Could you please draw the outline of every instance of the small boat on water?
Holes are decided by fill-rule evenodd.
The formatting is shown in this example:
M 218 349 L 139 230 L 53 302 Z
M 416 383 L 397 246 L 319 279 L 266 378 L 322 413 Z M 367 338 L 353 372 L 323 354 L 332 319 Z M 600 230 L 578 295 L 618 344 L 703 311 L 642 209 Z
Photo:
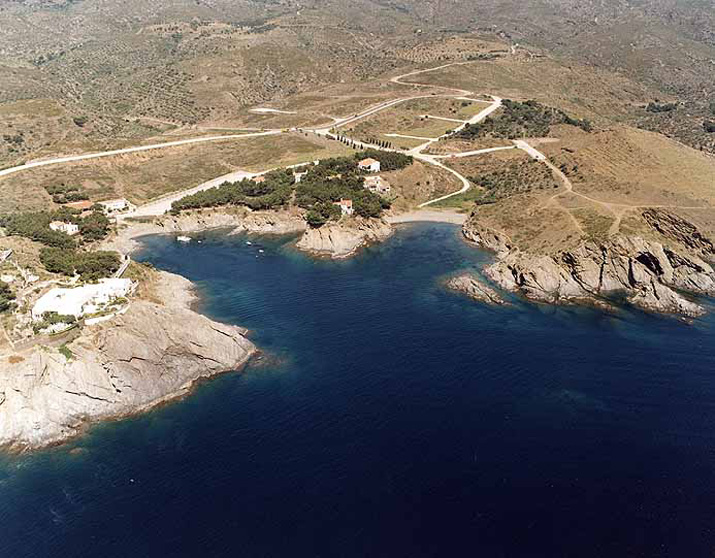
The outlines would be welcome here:
M 246 245 L 250 245 L 249 246 L 253 244 L 249 241 L 246 241 Z
M 179 242 L 187 243 L 191 241 L 191 238 L 186 236 L 177 236 L 176 240 Z

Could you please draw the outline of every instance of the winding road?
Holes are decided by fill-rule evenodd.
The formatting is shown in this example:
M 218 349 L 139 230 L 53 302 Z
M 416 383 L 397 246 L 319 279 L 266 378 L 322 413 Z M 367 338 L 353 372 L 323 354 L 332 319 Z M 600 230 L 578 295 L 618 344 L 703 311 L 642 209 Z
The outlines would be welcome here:
M 240 134 L 212 136 L 173 141 L 155 144 L 113 150 L 95 153 L 62 157 L 43 160 L 34 161 L 17 166 L 8 168 L 0 171 L 0 177 L 6 176 L 21 171 L 39 167 L 86 160 L 112 156 L 145 151 L 199 143 L 232 140 L 274 135 L 282 133 L 282 130 L 270 130 L 268 131 Z
M 546 158 L 524 141 L 515 142 L 515 146 L 501 147 L 444 155 L 430 155 L 423 152 L 431 145 L 455 132 L 461 131 L 468 125 L 482 121 L 501 107 L 502 99 L 492 95 L 492 100 L 486 108 L 467 120 L 445 119 L 461 123 L 456 129 L 435 138 L 428 138 L 398 134 L 387 134 L 397 137 L 410 137 L 426 141 L 407 152 L 416 159 L 444 170 L 458 178 L 462 185 L 459 190 L 422 203 L 417 207 L 422 208 L 466 192 L 472 187 L 470 181 L 457 171 L 444 164 L 442 160 L 454 157 L 467 157 L 516 147 L 525 151 L 535 158 Z M 447 90 L 453 92 L 449 94 L 412 95 L 382 102 L 350 117 L 340 118 L 328 127 L 306 130 L 325 137 L 334 137 L 333 131 L 410 100 L 439 97 L 485 102 L 474 98 L 475 92 L 447 86 L 403 81 L 408 78 L 443 69 L 448 67 L 466 65 L 470 62 L 456 62 L 430 68 L 413 71 L 391 78 L 390 82 L 405 86 Z M 194 138 L 79 155 L 69 156 L 33 161 L 0 171 L 0 178 L 29 169 L 40 167 L 186 145 L 208 142 L 241 140 L 283 134 L 286 130 L 277 129 L 264 131 L 239 134 L 213 136 Z M 122 217 L 144 217 L 160 215 L 168 211 L 173 202 L 187 195 L 217 186 L 225 181 L 234 181 L 256 176 L 257 173 L 238 171 L 208 181 L 189 189 L 169 194 L 153 200 Z M 403 153 L 404 150 L 388 149 L 373 144 L 362 142 L 363 146 Z

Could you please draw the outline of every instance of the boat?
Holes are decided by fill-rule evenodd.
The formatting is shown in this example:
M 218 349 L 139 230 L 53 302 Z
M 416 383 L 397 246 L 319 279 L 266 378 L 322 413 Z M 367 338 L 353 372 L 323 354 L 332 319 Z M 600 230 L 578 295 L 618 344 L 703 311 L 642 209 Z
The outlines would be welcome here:
M 191 238 L 186 236 L 177 236 L 176 240 L 180 242 L 182 242 L 187 243 L 191 241 Z

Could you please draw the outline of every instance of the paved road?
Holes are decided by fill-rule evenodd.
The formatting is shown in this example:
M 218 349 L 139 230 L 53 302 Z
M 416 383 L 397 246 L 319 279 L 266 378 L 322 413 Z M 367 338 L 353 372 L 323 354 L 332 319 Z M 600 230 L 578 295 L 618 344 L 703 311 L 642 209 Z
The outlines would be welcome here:
M 270 130 L 259 132 L 194 138 L 87 154 L 55 158 L 31 162 L 0 171 L 1 177 L 32 168 L 152 150 L 206 142 L 235 140 L 282 134 L 283 130 Z M 452 94 L 411 96 L 385 101 L 353 116 L 335 120 L 331 126 L 310 131 L 322 136 L 330 136 L 333 129 L 342 127 L 409 100 L 439 96 L 465 100 L 476 93 L 469 91 L 440 85 L 413 83 L 404 83 L 403 79 L 453 66 L 468 64 L 468 62 L 457 62 L 426 69 L 414 71 L 391 78 L 392 82 L 404 85 L 444 89 L 456 92 Z M 243 178 L 256 176 L 256 174 L 243 171 L 238 171 L 211 180 L 192 188 L 161 197 L 139 207 L 134 211 L 121 217 L 143 217 L 161 215 L 170 209 L 173 202 L 185 196 L 217 186 L 226 181 L 237 181 Z M 422 207 L 465 192 L 472 186 L 465 177 L 436 159 L 444 156 L 432 156 L 421 153 L 431 144 L 448 135 L 444 135 L 430 140 L 408 152 L 416 158 L 424 162 L 441 168 L 454 175 L 461 181 L 463 186 L 460 190 L 424 203 Z M 469 124 L 477 123 L 487 117 L 501 106 L 501 99 L 493 96 L 493 102 L 478 114 L 466 121 L 462 121 L 455 131 L 459 131 Z M 380 146 L 364 143 L 366 147 L 380 148 Z M 256 109 L 268 112 L 277 109 Z M 388 149 L 388 151 L 403 152 L 402 150 Z
M 6 176 L 14 173 L 38 167 L 105 157 L 138 152 L 192 144 L 205 142 L 222 141 L 241 139 L 280 134 L 282 130 L 272 130 L 262 132 L 204 137 L 187 139 L 121 149 L 88 154 L 71 156 L 35 161 L 0 171 L 0 177 Z
M 244 171 L 236 171 L 210 180 L 192 188 L 169 194 L 153 200 L 145 204 L 138 207 L 132 212 L 121 215 L 121 219 L 141 217 L 159 216 L 169 211 L 173 202 L 178 200 L 186 196 L 205 190 L 216 187 L 226 181 L 232 182 L 236 182 L 246 178 L 251 178 L 261 173 L 252 173 Z

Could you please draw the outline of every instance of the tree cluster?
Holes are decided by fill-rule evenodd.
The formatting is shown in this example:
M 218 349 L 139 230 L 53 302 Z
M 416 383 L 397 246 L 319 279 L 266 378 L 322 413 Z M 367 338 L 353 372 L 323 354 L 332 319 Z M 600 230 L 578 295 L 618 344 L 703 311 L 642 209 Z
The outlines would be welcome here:
M 45 190 L 51 195 L 54 203 L 59 204 L 63 204 L 71 202 L 81 201 L 89 199 L 87 194 L 81 190 L 79 186 L 73 185 L 59 184 L 61 185 L 45 186 Z
M 121 266 L 120 256 L 115 252 L 102 251 L 82 252 L 73 249 L 46 247 L 40 251 L 40 259 L 43 265 L 49 272 L 72 276 L 78 274 L 84 281 L 96 281 L 102 278 L 112 276 Z
M 329 221 L 338 219 L 342 212 L 333 204 L 341 199 L 352 199 L 355 214 L 365 217 L 379 217 L 384 209 L 390 206 L 389 201 L 363 187 L 364 173 L 356 166 L 359 160 L 370 157 L 380 161 L 382 170 L 387 171 L 402 169 L 413 162 L 412 157 L 400 153 L 371 149 L 356 153 L 351 157 L 339 157 L 322 160 L 316 165 L 306 166 L 301 182 L 296 184 L 291 169 L 281 169 L 265 174 L 262 182 L 246 179 L 235 183 L 226 182 L 217 187 L 192 194 L 174 202 L 171 210 L 174 215 L 184 210 L 231 205 L 245 206 L 255 210 L 276 209 L 292 203 L 307 210 L 306 219 L 310 226 L 319 227 Z
M 677 103 L 661 103 L 657 101 L 651 102 L 645 107 L 647 112 L 655 113 L 670 112 L 676 109 L 678 105 Z
M 5 312 L 13 307 L 15 295 L 8 284 L 0 280 L 0 313 Z
M 541 137 L 549 135 L 551 125 L 564 124 L 578 127 L 587 132 L 593 130 L 590 121 L 583 119 L 576 119 L 571 117 L 562 110 L 545 106 L 533 100 L 522 102 L 507 100 L 503 101 L 503 111 L 500 115 L 487 118 L 481 122 L 467 125 L 453 136 L 463 139 L 474 139 L 482 137 L 517 139 L 521 137 Z
M 9 235 L 20 236 L 39 242 L 47 246 L 70 249 L 76 246 L 75 240 L 63 232 L 50 229 L 49 224 L 54 221 L 70 222 L 79 226 L 80 234 L 83 241 L 94 241 L 103 239 L 109 233 L 110 221 L 101 210 L 95 208 L 93 212 L 82 218 L 78 210 L 62 207 L 54 211 L 32 212 L 11 214 L 0 218 L 0 225 L 4 227 Z
M 249 179 L 244 179 L 238 182 L 225 182 L 217 187 L 202 191 L 185 197 L 172 203 L 171 214 L 177 214 L 183 210 L 231 205 L 239 205 L 249 207 L 254 210 L 276 209 L 289 203 L 292 191 L 293 173 L 285 169 L 280 169 L 263 175 L 265 181 L 259 182 Z

